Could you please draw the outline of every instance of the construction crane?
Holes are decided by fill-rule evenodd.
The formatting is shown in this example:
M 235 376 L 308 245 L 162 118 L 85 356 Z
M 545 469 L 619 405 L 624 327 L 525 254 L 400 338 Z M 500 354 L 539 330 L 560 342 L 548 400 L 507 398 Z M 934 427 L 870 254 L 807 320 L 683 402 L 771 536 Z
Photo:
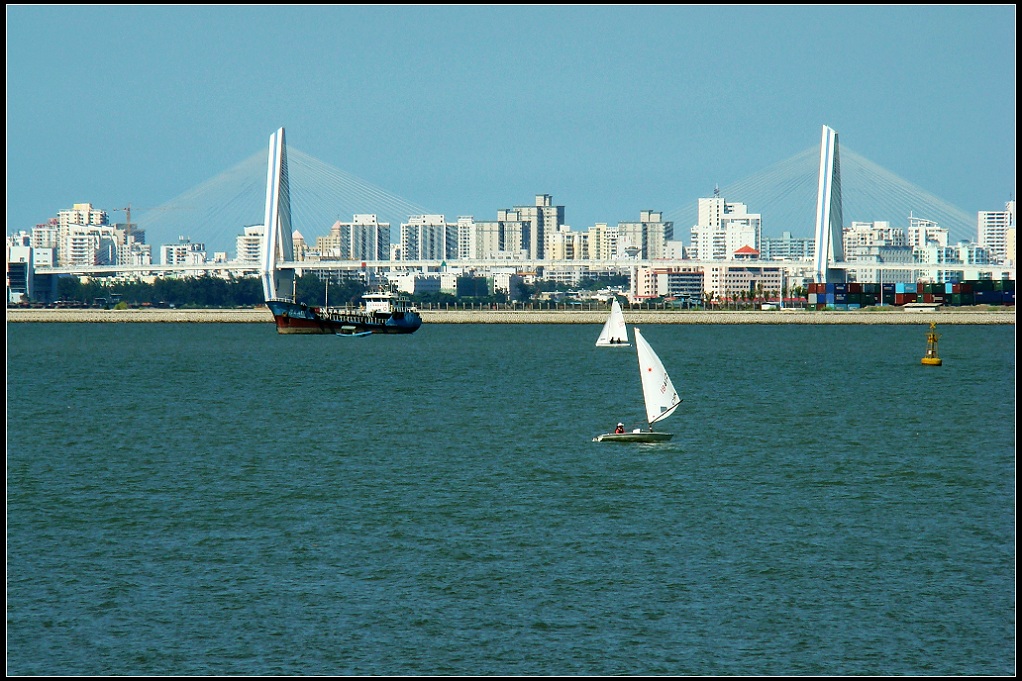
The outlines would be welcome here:
M 126 218 L 125 245 L 130 244 L 130 239 L 132 227 L 131 217 L 132 207 L 130 203 L 126 207 L 120 208 L 108 209 L 108 213 L 123 211 L 126 213 Z M 141 209 L 161 212 L 175 210 L 186 210 L 191 208 L 184 206 L 162 206 L 154 209 Z
M 125 245 L 129 247 L 130 243 L 131 227 L 132 227 L 131 220 L 131 205 L 130 203 L 124 208 L 115 208 L 110 210 L 110 212 L 122 211 L 126 211 L 126 218 Z

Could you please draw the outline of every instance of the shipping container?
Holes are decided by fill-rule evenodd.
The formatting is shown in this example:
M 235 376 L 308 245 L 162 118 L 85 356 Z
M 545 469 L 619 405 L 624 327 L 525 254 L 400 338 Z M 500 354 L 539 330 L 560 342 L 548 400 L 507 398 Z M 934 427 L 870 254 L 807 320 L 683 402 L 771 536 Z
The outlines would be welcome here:
M 973 292 L 977 293 L 981 292 L 989 292 L 994 290 L 993 280 L 973 280 Z

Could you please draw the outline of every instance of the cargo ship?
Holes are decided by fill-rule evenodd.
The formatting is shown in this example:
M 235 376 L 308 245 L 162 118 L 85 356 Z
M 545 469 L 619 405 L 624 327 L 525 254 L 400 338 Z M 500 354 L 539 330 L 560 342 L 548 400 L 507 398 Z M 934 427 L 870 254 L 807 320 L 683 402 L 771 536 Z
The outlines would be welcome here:
M 408 299 L 396 294 L 384 291 L 363 294 L 364 305 L 358 308 L 344 307 L 311 306 L 288 299 L 278 298 L 267 299 L 265 303 L 272 312 L 278 334 L 323 334 L 360 335 L 366 332 L 374 334 L 407 334 L 415 332 L 422 325 L 422 319 Z

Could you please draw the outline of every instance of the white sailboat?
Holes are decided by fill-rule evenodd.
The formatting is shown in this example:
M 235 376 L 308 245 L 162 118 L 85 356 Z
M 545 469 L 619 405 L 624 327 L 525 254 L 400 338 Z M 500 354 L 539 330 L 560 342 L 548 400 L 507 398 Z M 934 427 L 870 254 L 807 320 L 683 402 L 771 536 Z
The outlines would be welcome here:
M 639 328 L 634 330 L 643 395 L 647 414 L 648 430 L 638 428 L 626 433 L 619 426 L 619 432 L 608 433 L 597 436 L 593 441 L 628 442 L 657 442 L 669 440 L 673 437 L 673 433 L 659 432 L 653 430 L 654 425 L 672 414 L 682 402 L 664 366 L 658 356 L 641 334 Z
M 596 342 L 596 347 L 629 347 L 627 330 L 621 306 L 616 298 L 614 298 L 610 314 L 604 325 Z

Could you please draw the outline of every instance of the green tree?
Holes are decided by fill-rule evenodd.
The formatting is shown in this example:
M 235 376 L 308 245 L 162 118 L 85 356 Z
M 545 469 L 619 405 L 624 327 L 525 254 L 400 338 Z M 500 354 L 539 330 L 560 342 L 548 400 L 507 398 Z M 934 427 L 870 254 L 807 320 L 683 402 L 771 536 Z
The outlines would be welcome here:
M 436 292 L 429 292 L 416 294 L 409 296 L 410 300 L 419 305 L 445 306 L 452 305 L 456 305 L 458 301 L 457 297 L 450 293 Z

